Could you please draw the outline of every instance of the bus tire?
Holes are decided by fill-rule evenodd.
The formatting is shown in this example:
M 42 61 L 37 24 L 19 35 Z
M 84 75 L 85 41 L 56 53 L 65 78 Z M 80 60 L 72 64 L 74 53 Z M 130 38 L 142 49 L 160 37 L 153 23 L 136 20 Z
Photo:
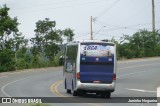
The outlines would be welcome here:
M 78 91 L 78 96 L 82 96 L 86 94 L 86 91 Z
M 101 98 L 105 98 L 107 96 L 105 94 L 101 94 Z
M 73 96 L 77 96 L 77 91 L 73 91 Z
M 82 96 L 83 95 L 82 91 L 78 91 L 77 94 L 78 96 Z
M 111 92 L 107 92 L 106 94 L 106 98 L 110 98 L 111 96 Z
M 67 93 L 71 93 L 71 90 L 67 89 Z
M 73 93 L 72 94 L 73 96 L 77 96 L 78 95 L 76 90 L 75 92 L 74 90 L 73 79 L 72 81 L 72 89 Z
M 111 93 L 109 92 L 103 92 L 105 93 L 101 93 L 101 97 L 104 98 L 110 98 L 111 97 Z

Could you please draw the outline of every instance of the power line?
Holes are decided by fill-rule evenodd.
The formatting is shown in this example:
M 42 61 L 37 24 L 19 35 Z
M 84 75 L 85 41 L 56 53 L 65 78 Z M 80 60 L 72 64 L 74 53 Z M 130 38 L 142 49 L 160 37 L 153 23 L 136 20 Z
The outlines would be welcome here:
M 145 9 L 147 8 L 145 7 L 147 7 L 151 4 L 148 4 L 146 5 L 137 12 L 132 15 L 128 17 L 123 21 L 119 24 L 123 23 L 128 20 L 132 18 L 136 19 L 135 18 L 135 16 L 141 15 L 140 13 Z M 139 15 L 137 15 L 137 14 L 138 14 Z
M 131 27 L 142 26 L 142 25 L 147 25 L 148 23 L 145 23 L 145 24 L 136 24 L 136 25 L 124 26 L 124 27 L 123 26 L 121 27 L 121 26 L 110 25 L 103 22 L 97 21 L 97 17 L 95 18 L 94 23 L 98 22 L 99 23 L 110 27 L 115 27 L 115 28 L 111 28 L 111 29 L 121 29 L 122 28 L 122 29 L 127 29 Z M 146 8 L 148 5 L 150 5 L 150 4 L 145 5 L 145 7 L 141 9 L 140 11 L 145 9 L 144 8 Z M 115 4 L 116 3 L 120 1 L 115 1 L 112 6 L 114 6 Z M 139 11 L 137 13 L 134 14 L 134 18 L 136 14 L 139 13 Z M 131 18 L 131 17 L 129 17 L 125 21 Z M 106 10 L 106 12 L 108 11 Z M 103 11 L 102 13 L 104 13 Z M 149 23 L 150 25 L 151 23 Z M 101 14 L 100 14 L 101 15 Z M 133 16 L 132 16 L 133 17 Z
M 98 24 L 103 24 L 104 27 L 104 25 L 110 27 L 120 27 L 120 26 L 108 24 L 104 22 L 98 21 L 97 21 L 97 20 L 93 22 L 96 24 L 98 23 L 96 22 L 100 23 Z M 101 25 L 101 26 L 102 26 L 102 25 Z
M 139 30 L 139 28 L 126 27 L 120 27 L 118 28 L 112 28 L 101 31 L 102 32 L 110 31 L 119 30 L 125 29 L 134 30 Z M 152 29 L 150 28 L 145 28 L 148 29 Z
M 111 4 L 111 5 L 98 15 L 94 18 L 98 18 L 107 12 L 115 6 L 120 0 L 116 0 L 116 1 Z
M 93 37 L 94 37 L 105 27 L 107 26 L 104 26 L 98 30 L 94 35 Z
M 94 37 L 100 32 L 112 31 L 117 30 L 127 29 L 132 30 L 139 30 L 139 29 L 135 27 L 142 26 L 146 25 L 144 26 L 150 25 L 153 23 L 149 23 L 137 24 L 125 26 L 120 26 L 110 25 L 103 22 L 97 21 L 95 21 L 100 23 L 103 24 L 102 29 L 101 27 L 100 30 L 97 31 L 94 35 Z M 103 28 L 104 25 L 108 25 L 112 27 L 113 28 L 109 28 L 107 29 L 102 31 L 102 30 L 104 27 Z M 157 24 L 160 23 L 160 22 L 157 22 Z M 149 29 L 151 28 L 146 28 Z M 105 27 L 106 27 L 107 26 L 105 26 Z
M 98 22 L 99 24 L 103 24 L 100 26 L 105 26 L 103 25 L 108 26 L 110 26 L 112 30 L 113 27 L 113 29 L 120 28 L 124 28 L 124 29 L 136 27 L 141 26 L 151 25 L 153 23 L 148 23 L 136 24 L 124 26 L 111 25 L 104 22 L 99 21 L 95 21 L 94 23 Z M 160 21 L 158 22 L 156 22 L 156 24 L 160 23 Z
M 67 1 L 57 2 L 48 3 L 50 4 L 47 3 L 43 4 L 45 3 L 41 4 L 38 4 L 38 6 L 36 2 L 36 4 L 34 3 L 30 3 L 30 5 L 26 5 L 21 8 L 14 8 L 14 10 L 22 10 L 28 8 L 33 8 L 34 6 L 34 8 L 38 7 L 42 7 L 47 6 L 47 7 L 52 6 L 53 8 L 53 5 L 63 4 L 61 3 L 65 4 L 73 2 L 77 2 L 77 0 L 71 0 Z
M 77 38 L 89 35 L 89 31 L 88 33 L 85 33 L 82 35 L 74 37 L 75 38 Z
M 117 41 L 123 36 L 121 35 L 122 36 L 118 35 L 114 36 L 116 35 L 112 35 L 104 33 L 105 34 L 100 34 L 101 38 L 94 38 L 97 39 L 111 39 L 112 38 L 117 39 Z
M 110 36 L 111 37 L 111 35 L 104 33 L 99 34 L 102 36 Z M 123 37 L 119 35 L 115 35 L 117 36 L 112 36 L 113 37 L 117 37 L 118 38 Z
M 40 12 L 48 10 L 58 9 L 63 8 L 67 8 L 67 7 L 71 8 L 75 7 L 80 6 L 91 4 L 99 3 L 103 2 L 107 2 L 105 1 L 100 1 L 98 0 L 96 1 L 92 2 L 94 1 L 90 2 L 81 3 L 74 5 L 76 4 L 72 5 L 64 5 L 56 7 L 53 8 L 53 7 L 50 8 L 40 9 L 33 11 L 35 10 L 31 10 L 31 12 L 27 11 L 27 12 L 20 13 L 23 14 L 36 12 Z M 16 13 L 12 14 L 15 15 L 15 14 Z
M 153 23 L 145 23 L 141 24 L 129 25 L 126 27 L 133 27 L 142 26 L 151 25 Z M 159 23 L 160 23 L 160 22 L 156 22 Z
M 140 30 L 136 28 L 123 27 L 118 27 L 120 28 L 111 28 L 103 31 L 109 31 L 120 30 L 125 29 L 136 30 Z

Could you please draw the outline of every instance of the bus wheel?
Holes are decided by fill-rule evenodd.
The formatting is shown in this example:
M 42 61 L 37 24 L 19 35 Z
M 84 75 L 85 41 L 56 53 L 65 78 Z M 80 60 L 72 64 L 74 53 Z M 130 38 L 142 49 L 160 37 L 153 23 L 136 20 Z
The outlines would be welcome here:
M 107 96 L 105 94 L 101 94 L 101 97 L 104 98 Z
M 111 92 L 107 92 L 106 94 L 106 98 L 110 98 L 111 96 Z
M 109 92 L 103 92 L 105 93 L 101 94 L 101 97 L 104 98 L 110 98 L 111 97 L 111 93 Z
M 71 90 L 67 89 L 67 93 L 71 93 Z
M 83 92 L 82 91 L 78 91 L 77 94 L 78 96 L 82 96 L 83 94 Z
M 84 91 L 79 91 L 78 94 L 80 96 L 82 96 L 86 94 L 86 92 Z
M 73 91 L 73 96 L 77 96 L 77 91 Z

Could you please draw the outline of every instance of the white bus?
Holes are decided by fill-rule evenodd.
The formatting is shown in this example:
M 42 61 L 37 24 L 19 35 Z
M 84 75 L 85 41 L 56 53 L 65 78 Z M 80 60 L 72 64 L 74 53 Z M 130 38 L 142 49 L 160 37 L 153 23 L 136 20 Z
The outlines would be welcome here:
M 95 94 L 100 95 L 103 97 L 110 98 L 111 94 L 112 91 L 113 93 L 115 89 L 116 75 L 117 64 L 116 57 L 116 46 L 114 43 L 101 41 L 90 40 L 84 41 L 76 41 L 66 44 L 63 73 L 64 75 L 64 86 L 68 94 L 72 92 L 73 96 L 75 96 L 84 94 L 89 93 L 97 93 Z

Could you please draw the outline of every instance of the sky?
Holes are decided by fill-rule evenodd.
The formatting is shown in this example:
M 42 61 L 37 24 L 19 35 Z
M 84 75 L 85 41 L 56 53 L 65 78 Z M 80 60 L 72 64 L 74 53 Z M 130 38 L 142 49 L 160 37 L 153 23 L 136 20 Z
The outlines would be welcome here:
M 40 20 L 45 20 L 43 19 L 48 18 L 53 21 L 56 21 L 56 29 L 59 29 L 64 30 L 65 28 L 69 28 L 73 29 L 75 34 L 74 39 L 77 40 L 90 39 L 90 18 L 92 15 L 93 19 L 92 23 L 93 31 L 93 39 L 101 40 L 104 39 L 110 39 L 113 37 L 117 40 L 119 40 L 123 35 L 123 34 L 127 35 L 131 35 L 138 31 L 140 29 L 146 29 L 150 31 L 152 30 L 152 0 L 0 0 L 0 7 L 2 7 L 5 3 L 10 9 L 9 14 L 13 19 L 13 17 L 17 17 L 20 24 L 18 28 L 19 28 L 20 33 L 21 31 L 25 37 L 29 39 L 34 37 L 35 35 L 34 29 L 36 29 L 36 27 L 35 23 Z M 155 26 L 157 30 L 160 29 L 160 0 L 155 0 L 155 22 L 156 26 Z

